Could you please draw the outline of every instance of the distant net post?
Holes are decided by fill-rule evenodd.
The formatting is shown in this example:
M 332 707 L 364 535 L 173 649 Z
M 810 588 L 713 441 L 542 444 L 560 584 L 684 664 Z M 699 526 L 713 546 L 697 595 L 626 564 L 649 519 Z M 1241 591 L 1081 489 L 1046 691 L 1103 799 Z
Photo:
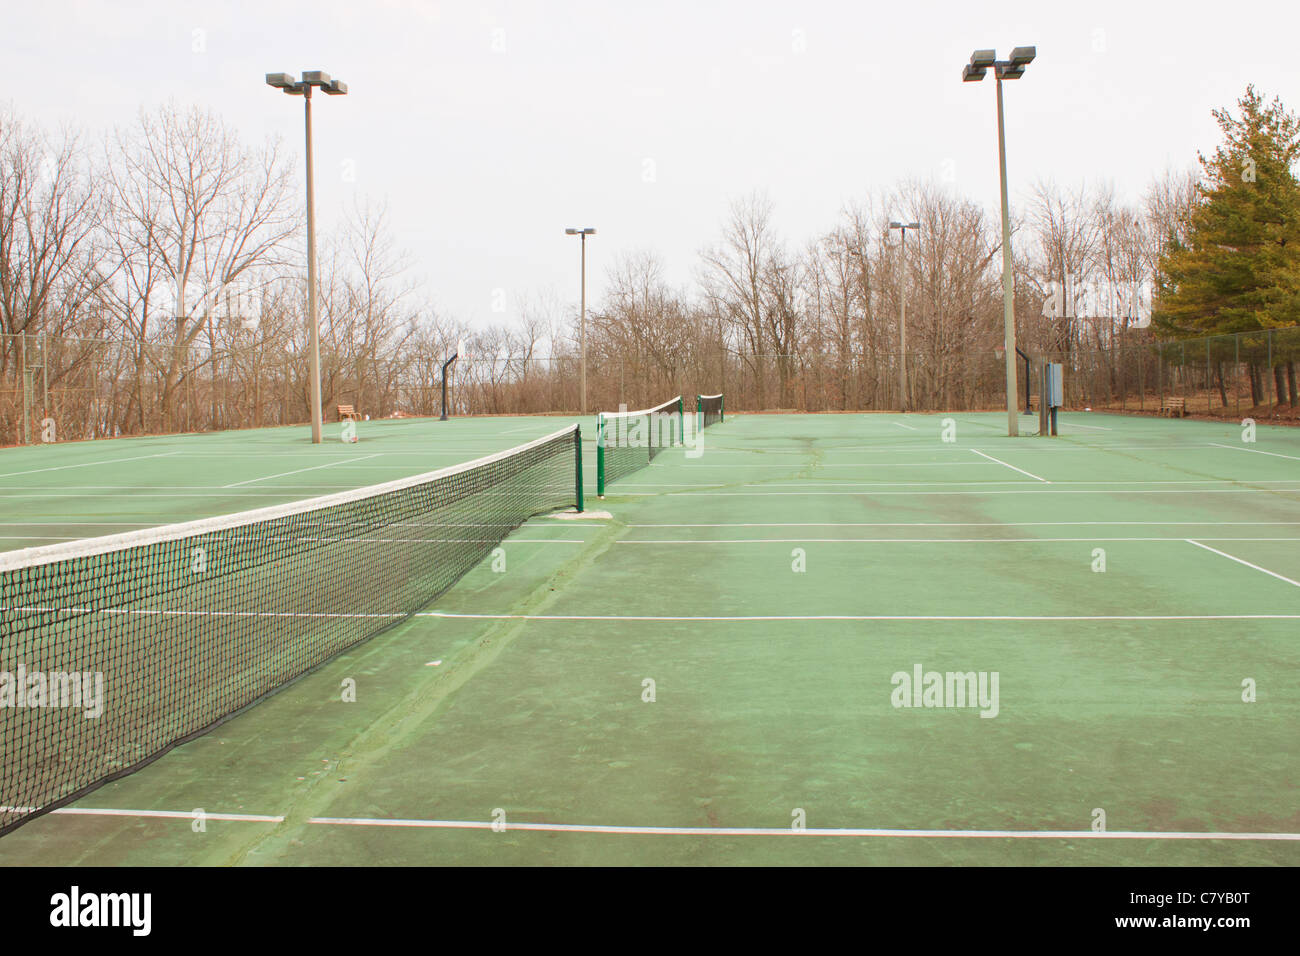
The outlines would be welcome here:
M 597 487 L 598 497 L 603 498 L 605 489 L 605 436 L 604 417 L 603 413 L 599 413 L 597 419 Z
M 684 444 L 684 400 L 679 396 L 654 408 L 625 412 L 600 412 L 597 418 L 597 490 L 600 497 L 604 496 L 607 484 L 648 465 L 663 447 Z M 662 436 L 666 425 L 669 435 L 667 442 Z
M 575 466 L 575 495 L 576 511 L 580 513 L 584 511 L 583 482 L 583 472 L 582 449 L 580 427 L 574 432 Z
M 724 418 L 724 409 L 723 394 L 716 395 L 697 395 L 697 425 L 700 430 L 722 422 Z

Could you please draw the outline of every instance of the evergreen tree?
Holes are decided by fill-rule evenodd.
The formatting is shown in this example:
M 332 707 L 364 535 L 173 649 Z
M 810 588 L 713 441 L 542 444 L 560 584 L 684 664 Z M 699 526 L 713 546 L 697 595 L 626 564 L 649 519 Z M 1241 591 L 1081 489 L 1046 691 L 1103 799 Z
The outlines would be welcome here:
M 1153 318 L 1157 328 L 1175 338 L 1259 330 L 1300 324 L 1300 187 L 1292 168 L 1300 154 L 1300 121 L 1275 98 L 1268 104 L 1251 85 L 1238 103 L 1241 116 L 1235 117 L 1225 109 L 1213 113 L 1225 139 L 1211 157 L 1199 156 L 1205 175 L 1199 187 L 1200 202 L 1195 211 L 1186 243 L 1172 242 L 1161 259 L 1158 298 Z

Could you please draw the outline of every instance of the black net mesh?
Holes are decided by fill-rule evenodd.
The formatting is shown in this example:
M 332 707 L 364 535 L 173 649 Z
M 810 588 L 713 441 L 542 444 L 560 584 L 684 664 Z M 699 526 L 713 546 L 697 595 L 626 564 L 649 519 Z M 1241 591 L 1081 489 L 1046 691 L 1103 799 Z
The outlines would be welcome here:
M 435 473 L 296 504 L 83 542 L 0 554 L 0 832 L 141 764 L 426 605 L 451 586 L 530 516 L 575 504 L 577 425 L 510 451 Z
M 700 426 L 706 428 L 719 423 L 723 420 L 723 394 L 709 396 L 697 395 L 697 408 L 700 419 Z
M 684 441 L 682 400 L 680 396 L 654 408 L 622 413 L 601 413 L 598 422 L 598 494 L 603 495 L 606 485 L 649 464 L 663 448 L 681 445 Z

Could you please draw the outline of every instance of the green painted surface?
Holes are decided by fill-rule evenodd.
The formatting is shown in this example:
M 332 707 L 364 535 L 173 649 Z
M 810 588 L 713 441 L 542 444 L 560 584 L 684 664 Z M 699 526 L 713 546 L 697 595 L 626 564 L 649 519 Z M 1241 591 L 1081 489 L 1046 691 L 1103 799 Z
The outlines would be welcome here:
M 209 821 L 201 834 L 185 819 L 48 815 L 0 839 L 0 863 L 109 864 L 1300 864 L 1300 842 L 796 835 L 725 836 L 518 831 L 517 823 L 789 830 L 797 808 L 813 829 L 1089 831 L 1094 807 L 1106 810 L 1109 831 L 1299 833 L 1300 569 L 1300 431 L 1262 427 L 1251 445 L 1232 424 L 1064 414 L 1059 439 L 1005 438 L 1002 415 L 940 415 L 734 416 L 705 434 L 704 454 L 673 448 L 587 504 L 612 520 L 535 519 L 506 541 L 504 574 L 483 563 L 429 610 L 442 614 L 536 615 L 535 619 L 419 617 L 387 632 L 137 774 L 93 792 L 76 807 L 285 816 L 283 823 Z M 428 470 L 544 435 L 571 418 L 372 423 L 357 445 L 312 449 L 294 429 L 0 451 L 0 497 L 10 542 L 18 520 L 50 520 L 73 535 L 112 519 L 147 524 L 255 506 Z M 892 674 L 924 670 L 999 673 L 999 711 L 892 707 Z M 488 822 L 501 807 L 507 830 L 308 823 L 311 818 Z M 155 453 L 173 456 L 16 476 L 14 471 Z M 80 486 L 170 486 L 185 498 Z M 357 703 L 340 702 L 343 679 L 357 680 Z M 1245 678 L 1257 681 L 1257 702 L 1241 702 Z M 956 442 L 941 441 L 945 417 L 955 421 Z M 1095 548 L 1105 549 L 1106 573 L 1093 572 Z M 644 680 L 655 681 L 656 702 L 642 702 Z

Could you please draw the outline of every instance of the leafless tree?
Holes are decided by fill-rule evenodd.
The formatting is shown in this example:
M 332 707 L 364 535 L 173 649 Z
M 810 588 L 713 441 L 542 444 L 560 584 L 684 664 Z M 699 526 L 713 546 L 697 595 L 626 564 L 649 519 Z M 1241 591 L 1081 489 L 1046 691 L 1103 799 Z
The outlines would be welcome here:
M 142 113 L 135 128 L 116 131 L 108 140 L 106 153 L 110 235 L 121 267 L 110 279 L 107 299 L 122 326 L 140 343 L 137 371 L 143 379 L 148 364 L 153 364 L 159 376 L 159 406 L 163 427 L 171 427 L 178 387 L 187 367 L 189 351 L 206 327 L 208 319 L 227 291 L 259 267 L 278 263 L 298 221 L 292 202 L 289 173 L 275 142 L 253 151 L 242 145 L 235 132 L 213 113 L 167 105 L 152 114 Z M 143 394 L 138 409 L 141 427 L 146 427 Z M 157 352 L 146 347 L 153 340 L 165 346 Z

